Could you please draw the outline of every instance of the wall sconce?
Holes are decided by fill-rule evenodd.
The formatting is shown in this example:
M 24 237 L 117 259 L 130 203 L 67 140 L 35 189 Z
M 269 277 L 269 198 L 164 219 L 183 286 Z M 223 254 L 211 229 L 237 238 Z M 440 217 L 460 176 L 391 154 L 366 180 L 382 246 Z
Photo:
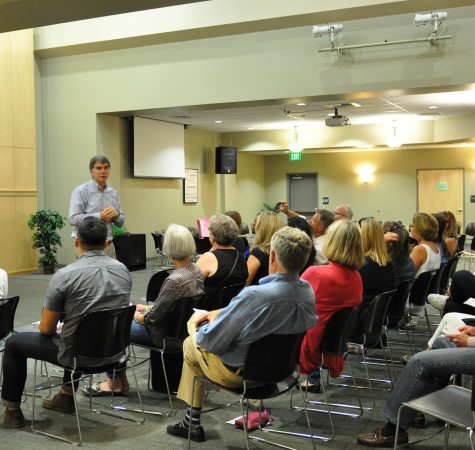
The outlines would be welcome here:
M 359 177 L 359 179 L 362 183 L 366 184 L 372 182 L 374 179 L 374 174 L 375 170 L 373 166 L 369 165 L 362 165 L 358 167 L 356 171 Z
M 298 140 L 298 127 L 294 125 L 293 142 L 288 144 L 288 149 L 292 152 L 299 152 L 303 151 L 304 147 Z

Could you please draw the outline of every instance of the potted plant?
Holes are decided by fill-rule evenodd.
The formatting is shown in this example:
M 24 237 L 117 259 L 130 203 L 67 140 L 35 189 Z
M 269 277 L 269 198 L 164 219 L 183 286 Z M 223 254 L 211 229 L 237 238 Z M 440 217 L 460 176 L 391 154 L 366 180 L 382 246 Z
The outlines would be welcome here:
M 33 231 L 32 240 L 34 249 L 39 249 L 40 255 L 38 262 L 40 267 L 42 267 L 45 274 L 53 274 L 57 263 L 56 255 L 58 247 L 61 246 L 61 238 L 58 231 L 64 227 L 65 223 L 62 216 L 57 211 L 49 210 L 38 210 L 29 217 L 28 222 L 28 227 Z

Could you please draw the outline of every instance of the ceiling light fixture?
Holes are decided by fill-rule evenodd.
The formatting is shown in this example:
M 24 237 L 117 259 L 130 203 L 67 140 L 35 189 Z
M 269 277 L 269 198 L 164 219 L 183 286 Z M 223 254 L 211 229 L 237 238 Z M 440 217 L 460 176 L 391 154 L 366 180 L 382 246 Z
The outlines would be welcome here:
M 222 120 L 215 120 L 214 123 L 218 123 L 216 124 L 222 123 Z
M 397 133 L 397 122 L 393 120 L 391 132 L 387 140 L 386 141 L 387 146 L 391 148 L 397 148 L 401 146 L 402 142 Z
M 288 144 L 288 149 L 292 152 L 299 152 L 303 151 L 304 147 L 303 145 L 299 143 L 298 138 L 298 127 L 296 126 L 294 126 L 293 138 L 293 142 Z
M 434 105 L 427 107 L 430 109 L 437 109 L 438 107 Z
M 297 106 L 306 106 L 306 103 L 302 102 L 298 103 L 297 102 Z

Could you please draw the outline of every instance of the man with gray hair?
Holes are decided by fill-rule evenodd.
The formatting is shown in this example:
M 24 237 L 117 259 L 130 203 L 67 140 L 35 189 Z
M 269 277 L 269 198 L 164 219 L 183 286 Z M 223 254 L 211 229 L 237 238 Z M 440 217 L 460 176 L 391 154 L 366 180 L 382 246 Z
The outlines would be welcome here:
M 313 240 L 316 251 L 315 258 L 315 264 L 320 265 L 327 264 L 327 260 L 323 253 L 323 248 L 325 241 L 327 228 L 334 222 L 335 218 L 334 214 L 328 210 L 322 209 L 317 212 L 308 222 L 312 230 L 314 238 Z
M 78 225 L 84 218 L 92 216 L 100 219 L 105 222 L 107 229 L 107 239 L 109 243 L 112 241 L 112 223 L 118 226 L 123 226 L 125 219 L 125 215 L 121 208 L 119 198 L 116 190 L 106 184 L 110 173 L 110 162 L 108 158 L 104 156 L 95 156 L 90 160 L 89 167 L 91 174 L 91 180 L 79 186 L 74 189 L 71 196 L 68 220 L 69 224 L 74 227 L 72 234 L 73 239 L 77 236 Z
M 312 247 L 311 239 L 303 231 L 286 226 L 277 231 L 272 238 L 269 259 L 269 275 L 261 279 L 259 285 L 246 287 L 224 309 L 195 313 L 188 323 L 189 336 L 184 343 L 184 364 L 177 397 L 189 404 L 184 420 L 167 427 L 167 434 L 187 439 L 189 427 L 191 427 L 191 439 L 198 442 L 206 441 L 205 434 L 200 421 L 201 409 L 204 393 L 204 383 L 196 380 L 193 400 L 191 399 L 193 380 L 195 376 L 204 375 L 224 386 L 237 387 L 242 386 L 242 370 L 250 344 L 270 334 L 291 334 L 303 332 L 316 325 L 315 300 L 313 291 L 309 284 L 299 279 L 299 271 L 305 265 Z
M 347 204 L 342 204 L 336 206 L 333 212 L 336 221 L 337 220 L 352 220 L 353 214 L 353 212 L 351 206 Z

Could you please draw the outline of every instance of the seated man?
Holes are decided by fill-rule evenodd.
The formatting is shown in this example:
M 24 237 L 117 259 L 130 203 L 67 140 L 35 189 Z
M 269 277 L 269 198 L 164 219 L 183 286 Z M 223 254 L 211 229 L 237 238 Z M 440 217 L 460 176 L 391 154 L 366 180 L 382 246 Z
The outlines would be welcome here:
M 0 299 L 7 298 L 8 296 L 8 276 L 6 271 L 0 268 Z
M 76 261 L 54 274 L 49 283 L 45 298 L 45 302 L 39 327 L 39 332 L 29 332 L 14 334 L 6 342 L 3 360 L 3 380 L 1 396 L 5 409 L 4 423 L 11 428 L 19 428 L 25 426 L 25 420 L 20 405 L 27 374 L 27 358 L 34 358 L 54 364 L 72 365 L 71 351 L 72 339 L 80 319 L 86 313 L 103 309 L 123 307 L 129 304 L 132 281 L 127 268 L 121 263 L 105 255 L 104 250 L 107 244 L 107 229 L 105 223 L 94 217 L 87 217 L 79 224 L 78 235 L 74 241 L 78 256 Z M 43 407 L 67 413 L 74 413 L 74 403 L 70 381 L 70 372 L 65 370 L 61 391 L 51 400 L 43 400 Z M 63 325 L 57 323 L 64 317 L 64 325 L 60 334 L 56 331 Z M 77 390 L 77 382 L 73 388 Z
M 194 376 L 204 375 L 224 386 L 237 387 L 242 385 L 242 370 L 250 344 L 270 334 L 291 334 L 303 332 L 316 325 L 315 302 L 313 291 L 307 282 L 299 280 L 298 272 L 307 261 L 312 245 L 310 238 L 303 231 L 289 227 L 282 227 L 272 238 L 269 259 L 269 275 L 261 279 L 259 285 L 247 287 L 236 296 L 226 308 L 195 314 L 188 323 L 189 336 L 184 343 L 184 364 L 177 397 L 190 405 L 193 380 Z M 179 437 L 188 438 L 188 426 L 191 426 L 191 439 L 200 442 L 205 441 L 205 435 L 200 423 L 201 408 L 204 394 L 204 383 L 197 381 L 195 385 L 194 397 L 183 421 L 167 427 L 167 433 Z M 210 322 L 202 325 L 197 331 L 196 327 L 206 321 Z
M 382 412 L 387 421 L 382 427 L 377 427 L 371 433 L 362 434 L 357 437 L 358 444 L 370 447 L 393 447 L 395 437 L 398 409 L 402 403 L 433 392 L 448 385 L 449 379 L 452 374 L 466 374 L 475 375 L 475 349 L 470 347 L 475 347 L 475 327 L 465 325 L 459 328 L 459 333 L 447 334 L 446 337 L 437 339 L 432 347 L 435 351 L 424 351 L 417 354 L 410 359 L 386 402 Z M 406 444 L 409 440 L 407 430 L 413 423 L 416 411 L 408 408 L 403 408 L 400 417 L 400 427 L 398 437 L 398 445 Z

